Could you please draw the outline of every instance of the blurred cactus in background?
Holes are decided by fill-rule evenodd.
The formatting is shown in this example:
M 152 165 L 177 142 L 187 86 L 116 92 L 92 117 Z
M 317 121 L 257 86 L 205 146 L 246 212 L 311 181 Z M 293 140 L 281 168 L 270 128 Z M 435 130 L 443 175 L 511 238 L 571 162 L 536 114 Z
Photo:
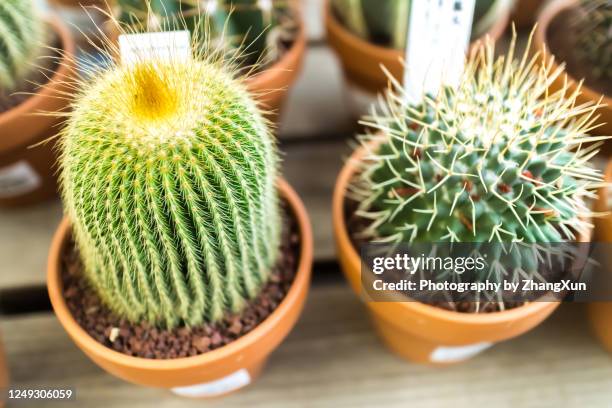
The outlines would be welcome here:
M 332 10 L 346 28 L 354 34 L 365 40 L 375 44 L 400 50 L 405 49 L 407 36 L 411 2 L 410 0 L 331 0 Z M 514 0 L 476 0 L 476 5 L 472 35 L 473 39 L 484 35 L 494 24 L 500 18 L 512 8 Z
M 588 65 L 587 67 L 595 78 L 606 80 L 612 80 L 612 0 L 580 0 L 579 11 L 579 17 L 576 23 L 577 31 L 577 36 L 576 51 L 581 59 Z
M 184 26 L 206 42 L 214 41 L 227 50 L 226 54 L 237 61 L 242 67 L 260 64 L 262 67 L 277 60 L 281 54 L 289 48 L 299 32 L 299 20 L 290 0 L 144 0 L 118 0 L 121 22 L 130 26 L 134 31 L 154 31 L 174 29 Z
M 281 220 L 276 187 L 278 160 L 275 144 L 265 120 L 242 84 L 222 61 L 200 56 L 194 59 L 151 60 L 112 68 L 85 82 L 63 133 L 60 164 L 63 200 L 85 268 L 86 277 L 101 298 L 115 313 L 133 322 L 144 321 L 163 327 L 192 326 L 219 320 L 227 313 L 240 311 L 247 301 L 257 296 L 278 258 Z
M 226 22 L 227 26 L 225 35 L 229 35 L 230 43 L 234 48 L 243 48 L 245 52 L 246 63 L 250 65 L 255 64 L 259 61 L 263 63 L 278 60 L 282 47 L 287 49 L 299 31 L 299 23 L 292 11 L 289 0 L 218 0 L 215 15 L 218 27 L 222 27 Z
M 0 4 L 0 89 L 5 93 L 15 91 L 20 85 L 26 81 L 29 74 L 34 68 L 36 58 L 40 56 L 44 45 L 45 35 L 45 27 L 32 0 L 2 0 Z
M 389 243 L 488 242 L 556 243 L 572 241 L 589 230 L 591 211 L 587 203 L 602 182 L 602 175 L 590 164 L 604 138 L 592 137 L 587 134 L 594 125 L 596 106 L 577 105 L 576 94 L 565 95 L 565 89 L 553 94 L 547 93 L 548 85 L 563 72 L 538 63 L 537 55 L 530 59 L 528 49 L 520 60 L 514 59 L 514 42 L 507 56 L 495 60 L 493 45 L 489 43 L 471 57 L 458 89 L 446 87 L 436 96 L 428 95 L 420 105 L 407 104 L 404 90 L 396 82 L 396 92 L 388 94 L 381 103 L 380 112 L 364 119 L 363 124 L 373 131 L 361 137 L 367 152 L 353 186 L 353 197 L 359 205 L 356 215 L 365 221 L 359 234 L 365 239 Z M 533 276 L 537 271 L 533 257 L 521 257 L 514 271 L 497 272 L 511 275 L 522 273 Z
M 182 19 L 188 24 L 188 28 L 192 28 L 196 20 L 190 17 L 198 14 L 198 6 L 196 0 L 117 0 L 118 12 L 118 18 L 120 22 L 129 26 L 134 31 L 161 31 L 174 29 Z

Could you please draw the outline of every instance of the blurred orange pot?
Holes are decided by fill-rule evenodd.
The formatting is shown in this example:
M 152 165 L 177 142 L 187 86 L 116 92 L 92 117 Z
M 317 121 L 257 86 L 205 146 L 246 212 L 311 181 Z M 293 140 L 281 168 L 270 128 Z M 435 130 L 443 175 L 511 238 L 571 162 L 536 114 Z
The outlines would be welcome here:
M 382 340 L 389 349 L 407 360 L 419 363 L 441 365 L 456 363 L 467 360 L 493 344 L 518 336 L 534 328 L 544 320 L 559 306 L 559 302 L 533 302 L 517 308 L 506 311 L 482 314 L 475 314 L 454 312 L 417 302 L 377 302 L 369 301 L 366 305 L 370 313 L 375 329 Z M 365 150 L 361 148 L 354 152 L 341 171 L 336 182 L 333 198 L 333 226 L 337 252 L 344 275 L 356 293 L 361 296 L 361 260 L 351 241 L 350 234 L 346 226 L 345 200 L 347 188 L 356 171 L 355 163 L 363 158 Z M 580 241 L 587 242 L 591 237 L 583 237 Z
M 545 7 L 540 14 L 538 20 L 538 25 L 534 37 L 538 52 L 542 49 L 543 57 L 547 61 L 551 61 L 552 65 L 552 70 L 556 69 L 559 65 L 555 59 L 554 52 L 549 45 L 549 30 L 552 24 L 561 13 L 569 10 L 577 4 L 578 0 L 554 0 Z M 612 95 L 603 95 L 602 106 L 597 112 L 600 116 L 598 123 L 603 125 L 593 130 L 593 133 L 601 135 L 612 135 Z M 581 92 L 577 98 L 577 104 L 591 103 L 596 105 L 602 97 L 602 93 L 591 88 L 583 83 L 581 88 Z M 575 92 L 581 78 L 574 78 L 568 72 L 567 77 L 568 82 L 567 93 L 570 94 Z M 561 75 L 550 85 L 550 91 L 556 92 L 564 88 L 565 84 L 565 75 Z M 570 48 L 570 44 L 564 44 Z M 558 61 L 560 64 L 564 61 Z
M 258 377 L 267 359 L 294 326 L 302 310 L 309 288 L 313 254 L 313 240 L 311 228 L 305 208 L 296 193 L 285 181 L 281 180 L 278 185 L 280 193 L 290 206 L 297 221 L 301 238 L 300 255 L 294 282 L 285 298 L 270 316 L 249 333 L 221 348 L 194 357 L 160 360 L 139 358 L 126 355 L 110 349 L 97 342 L 75 321 L 67 306 L 62 292 L 61 275 L 61 257 L 70 236 L 70 226 L 68 220 L 63 221 L 55 234 L 49 256 L 47 281 L 49 294 L 53 308 L 61 324 L 80 349 L 104 370 L 120 378 L 139 385 L 168 388 L 179 395 L 204 398 L 220 396 L 237 390 L 244 387 Z
M 331 2 L 327 0 L 325 7 L 325 24 L 329 43 L 339 57 L 344 73 L 349 82 L 371 93 L 377 93 L 387 88 L 388 78 L 381 68 L 382 63 L 395 78 L 402 79 L 404 70 L 401 60 L 404 56 L 402 51 L 373 44 L 360 38 L 349 31 L 337 20 L 331 8 Z M 481 39 L 488 35 L 492 39 L 496 41 L 504 32 L 510 18 L 510 10 L 502 18 L 498 19 L 488 32 Z M 480 39 L 472 43 L 473 47 Z
M 596 302 L 588 305 L 588 313 L 592 329 L 595 335 L 600 341 L 606 350 L 612 353 L 612 302 Z M 595 237 L 598 242 L 612 243 L 612 214 L 595 219 Z M 610 211 L 609 199 L 610 195 L 609 186 L 605 186 L 599 189 L 599 197 L 595 205 L 595 211 L 600 212 L 606 212 Z M 610 161 L 607 166 L 605 173 L 605 181 L 609 183 L 612 182 L 612 161 Z
M 58 19 L 51 19 L 47 22 L 58 38 L 62 52 L 57 68 L 47 83 L 38 89 L 36 93 L 18 105 L 0 114 L 0 207 L 10 207 L 30 204 L 53 196 L 56 192 L 54 141 L 34 146 L 56 135 L 62 119 L 57 117 L 39 114 L 44 113 L 65 111 L 70 105 L 65 93 L 72 92 L 66 82 L 71 82 L 75 74 L 74 63 L 75 43 L 68 29 Z

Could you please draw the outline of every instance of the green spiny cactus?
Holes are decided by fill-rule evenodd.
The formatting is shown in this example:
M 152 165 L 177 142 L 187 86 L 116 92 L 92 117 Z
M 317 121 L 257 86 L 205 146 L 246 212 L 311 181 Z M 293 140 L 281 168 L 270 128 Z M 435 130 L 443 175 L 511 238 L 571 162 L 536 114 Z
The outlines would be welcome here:
M 174 28 L 182 17 L 184 18 L 189 28 L 193 28 L 194 20 L 190 18 L 193 14 L 197 14 L 198 6 L 196 0 L 118 0 L 119 21 L 131 27 L 133 31 L 162 31 Z
M 361 38 L 376 44 L 400 50 L 405 49 L 407 36 L 411 2 L 410 0 L 332 0 L 333 10 L 347 28 Z M 507 12 L 513 5 L 514 0 L 476 0 L 476 4 L 472 34 L 473 39 L 485 34 L 501 15 Z
M 39 56 L 44 42 L 45 31 L 43 22 L 36 10 L 32 0 L 5 0 L 0 3 L 0 89 L 7 91 L 13 91 L 24 81 L 31 70 L 35 59 Z
M 594 77 L 600 79 L 612 80 L 612 1 L 608 0 L 581 0 L 579 10 L 579 17 L 577 23 L 577 40 L 576 49 L 580 58 L 587 63 Z
M 184 26 L 208 44 L 212 41 L 222 42 L 221 47 L 225 49 L 225 54 L 236 60 L 242 66 L 263 65 L 277 60 L 283 46 L 294 39 L 299 28 L 290 6 L 290 0 L 207 0 L 203 1 L 191 0 L 119 0 L 121 22 L 130 26 L 137 31 L 169 29 Z
M 562 73 L 561 69 L 551 72 L 550 67 L 537 64 L 537 55 L 530 61 L 528 49 L 520 60 L 514 59 L 514 42 L 507 57 L 495 60 L 493 46 L 490 42 L 471 57 L 458 88 L 445 88 L 436 96 L 426 95 L 421 104 L 408 104 L 405 92 L 400 85 L 381 102 L 381 110 L 362 121 L 372 132 L 361 137 L 366 154 L 351 189 L 351 194 L 359 205 L 355 214 L 364 220 L 365 226 L 357 233 L 370 241 L 391 243 L 492 242 L 555 243 L 572 241 L 590 228 L 589 219 L 591 212 L 586 202 L 602 182 L 602 177 L 589 163 L 603 139 L 586 135 L 595 122 L 594 113 L 596 106 L 578 106 L 575 93 L 564 96 L 565 90 L 552 94 L 546 92 L 550 83 Z M 511 273 L 537 274 L 536 262 L 525 257 Z
M 229 38 L 230 44 L 234 49 L 244 49 L 243 64 L 252 65 L 277 60 L 280 52 L 279 45 L 294 38 L 298 30 L 298 25 L 291 11 L 290 0 L 217 0 L 218 6 L 215 15 L 218 27 L 222 27 L 226 21 L 226 34 Z
M 171 327 L 182 324 L 190 326 L 216 321 L 229 312 L 236 312 L 259 293 L 277 259 L 280 236 L 280 217 L 276 187 L 278 159 L 275 145 L 266 123 L 244 86 L 218 62 L 199 57 L 194 60 L 144 61 L 131 66 L 116 67 L 86 82 L 63 133 L 60 162 L 63 199 L 84 264 L 87 279 L 103 301 L 115 312 L 131 321 L 145 320 L 155 325 Z

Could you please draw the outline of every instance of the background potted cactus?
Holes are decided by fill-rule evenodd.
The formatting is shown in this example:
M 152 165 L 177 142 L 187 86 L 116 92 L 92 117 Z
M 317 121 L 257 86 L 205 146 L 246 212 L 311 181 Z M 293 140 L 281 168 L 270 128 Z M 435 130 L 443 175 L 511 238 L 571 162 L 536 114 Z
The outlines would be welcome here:
M 459 87 L 443 89 L 438 97 L 429 96 L 419 105 L 407 105 L 402 88 L 388 95 L 380 114 L 363 120 L 370 131 L 338 176 L 333 199 L 334 231 L 339 259 L 345 275 L 357 293 L 361 293 L 359 245 L 366 242 L 411 243 L 514 241 L 535 242 L 589 241 L 590 236 L 589 209 L 585 203 L 602 179 L 587 161 L 596 153 L 597 146 L 581 147 L 594 139 L 584 133 L 593 123 L 589 116 L 596 107 L 574 107 L 576 95 L 546 94 L 547 85 L 563 72 L 528 60 L 527 54 L 519 61 L 514 59 L 514 44 L 505 58 L 495 61 L 493 45 L 489 43 L 471 56 Z M 447 363 L 460 361 L 490 345 L 522 334 L 537 325 L 556 309 L 558 302 L 544 301 L 510 305 L 494 302 L 442 307 L 414 301 L 402 302 L 367 302 L 378 333 L 390 349 L 410 360 L 423 363 Z M 522 265 L 530 273 L 538 273 L 539 264 L 532 269 Z
M 62 23 L 55 19 L 42 18 L 31 0 L 7 0 L 0 3 L 0 41 L 3 45 L 0 50 L 0 206 L 17 206 L 37 201 L 53 194 L 56 190 L 52 165 L 54 161 L 52 143 L 30 148 L 57 133 L 60 117 L 36 115 L 45 112 L 55 112 L 64 110 L 68 106 L 66 81 L 73 76 L 72 63 L 75 47 L 72 37 Z
M 569 92 L 574 92 L 582 80 L 581 93 L 578 99 L 579 103 L 598 102 L 603 94 L 603 103 L 598 112 L 601 126 L 592 131 L 597 134 L 608 135 L 612 134 L 612 4 L 606 0 L 554 0 L 543 9 L 538 20 L 536 39 L 539 46 L 546 47 L 545 58 L 554 59 L 556 64 L 564 64 L 570 80 Z M 557 91 L 566 85 L 560 78 L 551 85 L 551 90 Z
M 306 35 L 297 4 L 291 0 L 273 0 L 265 2 L 254 0 L 207 0 L 202 2 L 193 0 L 164 0 L 152 2 L 148 0 L 118 0 L 116 10 L 119 22 L 136 31 L 152 31 L 177 27 L 185 24 L 191 32 L 206 32 L 207 41 L 212 36 L 214 40 L 225 48 L 224 54 L 238 66 L 237 74 L 248 74 L 247 87 L 262 105 L 263 110 L 269 111 L 269 117 L 278 121 L 281 109 L 291 87 L 296 80 L 301 69 L 306 45 Z
M 404 69 L 401 60 L 405 54 L 410 8 L 410 0 L 329 0 L 326 9 L 325 23 L 329 42 L 339 58 L 349 85 L 355 86 L 360 90 L 373 95 L 386 89 L 389 80 L 379 65 L 384 65 L 395 78 L 402 78 Z M 508 23 L 513 2 L 509 0 L 477 0 L 472 35 L 473 41 L 488 35 L 495 41 L 502 35 Z M 357 106 L 356 111 L 361 114 L 367 109 Z
M 192 59 L 153 59 L 109 68 L 89 79 L 76 99 L 61 140 L 61 186 L 66 215 L 55 236 L 49 255 L 48 290 L 57 318 L 78 346 L 103 369 L 128 381 L 144 385 L 169 388 L 182 395 L 209 397 L 242 388 L 258 375 L 267 358 L 292 328 L 300 313 L 308 291 L 313 248 L 312 235 L 305 209 L 293 189 L 278 176 L 279 158 L 269 127 L 243 83 L 221 61 L 200 53 Z

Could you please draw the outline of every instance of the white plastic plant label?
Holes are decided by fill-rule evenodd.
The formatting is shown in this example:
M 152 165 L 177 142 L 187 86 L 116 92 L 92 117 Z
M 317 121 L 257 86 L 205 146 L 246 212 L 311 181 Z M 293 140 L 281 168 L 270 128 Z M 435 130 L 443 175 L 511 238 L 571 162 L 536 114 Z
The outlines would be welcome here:
M 408 102 L 417 103 L 421 101 L 424 94 L 436 95 L 442 85 L 456 86 L 463 72 L 465 63 L 465 56 L 469 46 L 475 6 L 475 0 L 425 0 L 411 2 L 410 16 L 405 64 L 404 83 L 407 92 Z
M 200 398 L 220 396 L 221 395 L 241 388 L 251 383 L 251 376 L 246 369 L 241 369 L 227 376 L 215 381 L 189 386 L 172 388 L 171 391 L 176 394 L 185 397 Z
M 189 31 L 186 30 L 182 31 L 160 32 L 130 34 L 119 35 L 119 45 L 122 64 L 132 64 L 136 62 L 154 59 L 159 60 L 188 60 L 192 58 L 190 35 Z
M 41 184 L 41 178 L 31 166 L 25 161 L 20 161 L 3 168 L 0 168 L 0 198 L 10 198 L 29 193 L 38 188 Z
M 471 358 L 477 355 L 483 351 L 491 347 L 493 343 L 485 342 L 471 345 L 455 347 L 438 347 L 431 353 L 430 358 L 431 361 L 437 363 L 450 363 L 463 361 Z

